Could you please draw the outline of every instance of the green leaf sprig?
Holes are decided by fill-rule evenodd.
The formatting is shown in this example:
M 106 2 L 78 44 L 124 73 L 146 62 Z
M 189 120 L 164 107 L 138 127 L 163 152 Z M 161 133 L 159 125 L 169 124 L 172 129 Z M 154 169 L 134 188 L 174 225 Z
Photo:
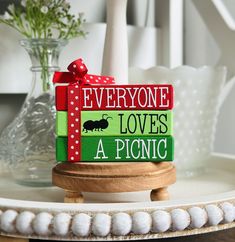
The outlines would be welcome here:
M 70 4 L 64 0 L 22 0 L 20 6 L 15 6 L 14 4 L 10 4 L 7 9 L 5 13 L 0 19 L 0 23 L 3 23 L 15 29 L 27 38 L 47 39 L 49 38 L 60 39 L 64 39 L 68 40 L 75 37 L 80 36 L 85 36 L 86 33 L 82 30 L 82 26 L 85 21 L 81 12 L 77 17 L 70 13 Z

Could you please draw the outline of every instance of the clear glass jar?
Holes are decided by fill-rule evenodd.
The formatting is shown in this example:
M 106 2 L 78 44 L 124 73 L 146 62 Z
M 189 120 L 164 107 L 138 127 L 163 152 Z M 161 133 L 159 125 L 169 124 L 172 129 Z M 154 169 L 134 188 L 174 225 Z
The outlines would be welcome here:
M 67 41 L 63 40 L 45 39 L 26 39 L 21 41 L 21 45 L 26 49 L 30 56 L 32 63 L 31 72 L 32 70 L 32 83 L 31 88 L 20 111 L 14 120 L 3 131 L 0 138 L 0 160 L 6 164 L 10 169 L 14 179 L 17 183 L 30 186 L 47 186 L 51 185 L 51 171 L 52 167 L 55 162 L 55 118 L 56 112 L 54 102 L 54 89 L 52 81 L 53 72 L 59 70 L 58 64 L 58 60 L 62 47 L 66 45 Z

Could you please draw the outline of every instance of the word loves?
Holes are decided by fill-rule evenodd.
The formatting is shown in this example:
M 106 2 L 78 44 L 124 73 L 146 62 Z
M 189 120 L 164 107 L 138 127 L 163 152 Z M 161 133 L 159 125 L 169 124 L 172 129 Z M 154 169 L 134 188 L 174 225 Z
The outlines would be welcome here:
M 137 135 L 135 136 L 144 135 L 149 135 L 153 136 L 158 135 L 172 135 L 172 112 L 169 110 L 150 110 L 142 111 L 144 110 L 120 111 L 95 111 L 81 111 L 81 136 L 120 136 Z M 67 125 L 68 121 L 67 112 L 63 111 L 57 111 L 57 119 L 56 126 L 57 136 L 68 136 L 68 130 Z
M 132 113 L 126 116 L 125 118 L 125 112 L 118 114 L 120 118 L 120 134 L 136 134 L 138 130 L 139 132 L 140 130 L 140 134 L 151 134 L 155 135 L 160 134 L 167 134 L 169 127 L 171 131 L 171 129 L 170 124 L 171 126 L 171 120 L 168 119 L 168 114 L 169 114 L 170 117 L 170 113 L 162 113 L 156 111 L 155 113 Z
M 100 76 L 87 74 L 87 69 L 81 58 L 70 64 L 68 68 L 69 72 L 57 72 L 54 76 L 53 82 L 61 84 L 56 86 L 56 133 L 57 137 L 56 142 L 56 160 L 62 162 L 77 162 L 81 161 L 85 162 L 128 161 L 149 161 L 153 162 L 172 161 L 174 152 L 174 141 L 172 135 L 173 126 L 172 128 L 173 89 L 172 85 L 163 84 L 155 85 L 114 85 L 114 77 Z
M 123 110 L 128 109 L 145 110 L 154 109 L 163 110 L 172 109 L 173 105 L 173 89 L 171 85 L 106 85 L 104 86 L 82 86 L 78 89 L 70 87 L 70 91 L 74 91 L 77 97 L 79 97 L 81 101 L 81 110 Z M 67 105 L 71 105 L 67 101 L 67 91 L 66 86 L 56 86 L 56 104 L 57 110 L 67 110 Z

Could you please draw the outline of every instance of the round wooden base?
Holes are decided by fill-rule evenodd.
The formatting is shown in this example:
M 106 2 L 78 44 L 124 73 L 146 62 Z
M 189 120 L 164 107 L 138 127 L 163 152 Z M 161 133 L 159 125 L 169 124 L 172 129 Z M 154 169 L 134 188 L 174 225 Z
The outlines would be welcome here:
M 170 162 L 154 163 L 150 162 L 132 163 L 62 163 L 58 164 L 53 168 L 52 177 L 53 184 L 65 190 L 66 193 L 64 201 L 67 202 L 79 203 L 83 202 L 82 192 L 99 192 L 106 193 L 129 192 L 149 190 L 152 190 L 151 195 L 151 201 L 170 199 L 167 191 L 167 187 L 176 181 L 176 173 L 174 165 Z

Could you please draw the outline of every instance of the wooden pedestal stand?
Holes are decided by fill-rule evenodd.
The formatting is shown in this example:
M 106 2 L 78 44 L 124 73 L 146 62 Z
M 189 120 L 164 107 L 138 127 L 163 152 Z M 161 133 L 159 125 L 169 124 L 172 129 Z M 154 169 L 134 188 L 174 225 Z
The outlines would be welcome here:
M 167 187 L 175 182 L 176 178 L 175 166 L 170 162 L 155 163 L 149 162 L 140 163 L 68 163 L 62 163 L 55 166 L 52 173 L 53 184 L 65 190 L 65 195 L 64 202 L 71 203 L 80 203 L 84 201 L 82 192 L 99 192 L 106 193 L 129 192 L 151 190 L 151 201 L 170 199 L 167 191 Z

